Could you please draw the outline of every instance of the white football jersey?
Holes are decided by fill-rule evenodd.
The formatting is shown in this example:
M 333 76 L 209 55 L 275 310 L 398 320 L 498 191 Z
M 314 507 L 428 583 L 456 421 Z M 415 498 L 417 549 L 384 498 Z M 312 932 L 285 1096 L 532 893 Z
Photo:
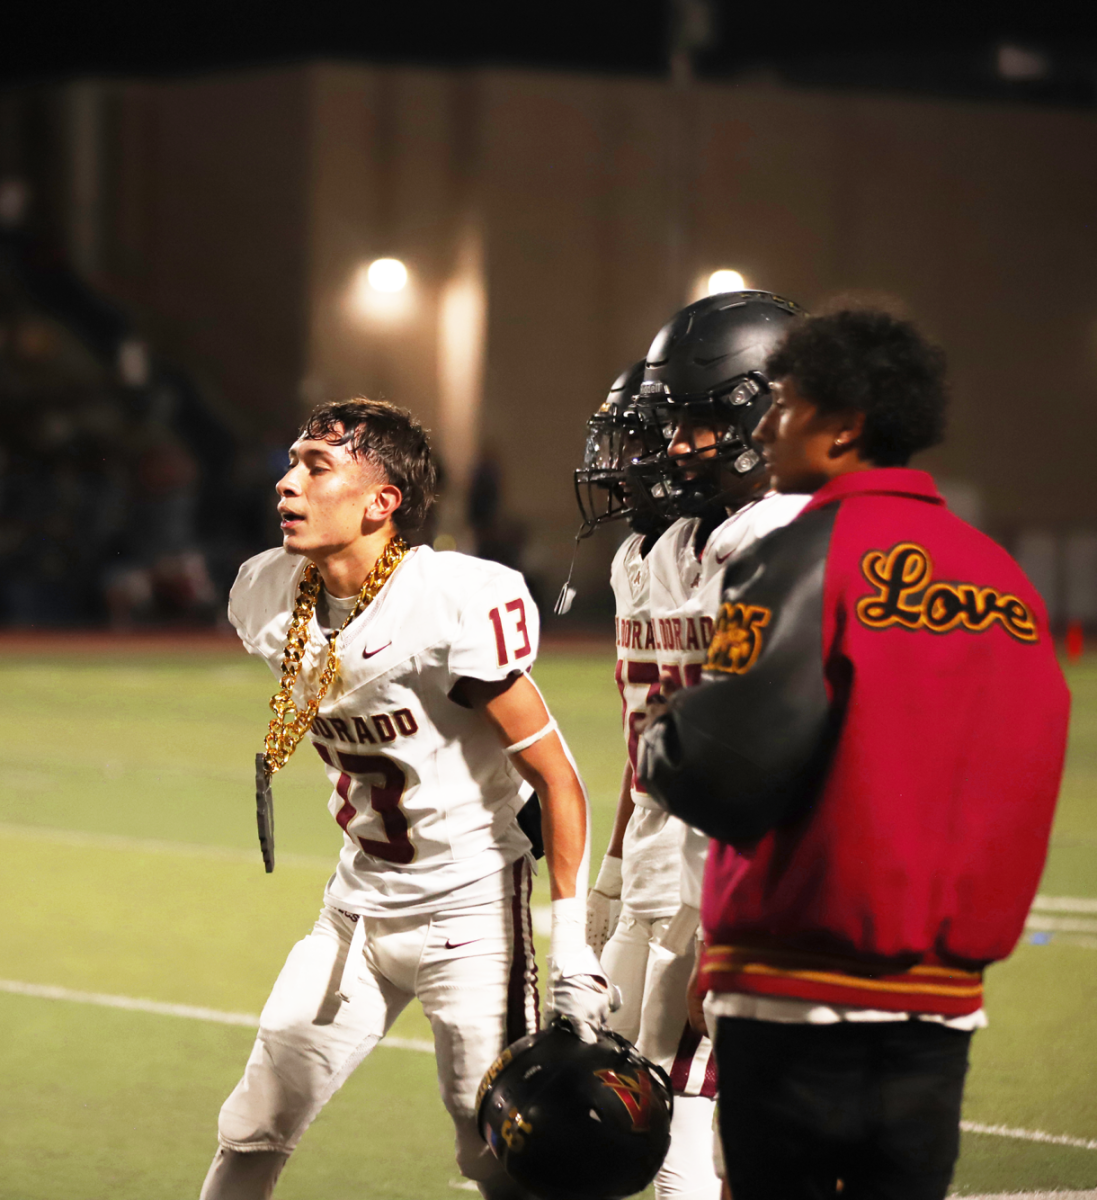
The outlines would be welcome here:
M 462 676 L 493 682 L 532 665 L 538 646 L 539 616 L 521 574 L 493 562 L 419 546 L 408 554 L 370 606 L 338 636 L 339 670 L 309 734 L 335 789 L 327 806 L 344 833 L 344 845 L 324 899 L 336 908 L 374 916 L 423 913 L 436 909 L 439 899 L 475 884 L 520 858 L 531 845 L 514 818 L 521 805 L 520 782 L 495 733 L 481 715 L 448 698 Z M 249 652 L 263 657 L 278 678 L 292 609 L 306 560 L 277 548 L 244 563 L 230 595 L 229 617 Z M 301 708 L 315 691 L 328 645 L 313 614 L 303 666 L 292 698 Z
M 711 533 L 698 558 L 695 540 L 700 522 L 697 518 L 680 519 L 665 532 L 650 553 L 650 606 L 660 676 L 669 678 L 676 688 L 699 684 L 723 590 L 722 583 L 727 563 L 774 530 L 793 521 L 811 497 L 770 493 L 743 506 Z M 681 903 L 700 908 L 701 884 L 708 839 L 683 825 Z
M 619 546 L 611 568 L 611 586 L 615 597 L 617 661 L 615 675 L 622 701 L 623 733 L 629 762 L 634 771 L 631 797 L 636 807 L 626 829 L 622 869 L 622 907 L 632 915 L 650 918 L 671 914 L 677 906 L 678 869 L 678 823 L 653 804 L 645 789 L 634 779 L 640 723 L 645 716 L 649 697 L 658 691 L 658 668 L 648 600 L 649 592 L 648 559 L 640 554 L 645 536 L 634 532 Z
M 659 679 L 654 637 L 649 609 L 649 583 L 648 560 L 640 554 L 645 535 L 633 532 L 620 546 L 613 559 L 610 580 L 616 607 L 616 661 L 615 677 L 622 702 L 623 732 L 629 763 L 635 771 L 639 723 L 645 715 L 649 697 L 657 691 Z M 645 808 L 651 805 L 645 791 L 633 778 L 632 799 Z

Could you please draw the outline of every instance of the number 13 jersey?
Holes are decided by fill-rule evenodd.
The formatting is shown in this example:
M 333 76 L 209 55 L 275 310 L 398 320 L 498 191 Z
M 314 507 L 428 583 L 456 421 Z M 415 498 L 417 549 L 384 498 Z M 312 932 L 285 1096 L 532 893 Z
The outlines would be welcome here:
M 418 546 L 407 555 L 370 606 L 338 635 L 339 669 L 309 734 L 335 789 L 327 806 L 344 833 L 343 847 L 324 899 L 335 907 L 372 916 L 434 912 L 445 897 L 475 903 L 475 885 L 520 858 L 531 846 L 516 822 L 521 782 L 486 718 L 449 697 L 462 676 L 494 682 L 533 665 L 540 629 L 537 610 L 519 573 L 483 559 Z M 230 593 L 229 617 L 248 651 L 264 658 L 279 678 L 289 621 L 306 560 L 278 548 L 247 560 Z M 301 672 L 292 698 L 301 709 L 315 693 L 328 646 L 314 613 Z

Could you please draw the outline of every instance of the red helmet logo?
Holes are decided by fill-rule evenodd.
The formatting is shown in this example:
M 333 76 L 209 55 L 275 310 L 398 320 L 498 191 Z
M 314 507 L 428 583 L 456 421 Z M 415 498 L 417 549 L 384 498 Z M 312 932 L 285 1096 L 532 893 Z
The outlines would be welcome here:
M 646 1072 L 638 1072 L 634 1075 L 623 1075 L 611 1069 L 600 1069 L 593 1073 L 617 1095 L 629 1113 L 634 1130 L 638 1132 L 646 1132 L 649 1128 L 651 1116 L 652 1092 L 652 1085 L 650 1077 Z

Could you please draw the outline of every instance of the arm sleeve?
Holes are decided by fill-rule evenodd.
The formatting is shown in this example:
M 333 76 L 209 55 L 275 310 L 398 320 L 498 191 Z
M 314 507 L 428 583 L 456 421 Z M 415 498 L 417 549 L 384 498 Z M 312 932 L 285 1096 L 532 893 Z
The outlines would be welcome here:
M 667 810 L 710 836 L 733 845 L 750 845 L 782 821 L 798 815 L 810 804 L 834 736 L 836 716 L 828 694 L 824 672 L 822 627 L 825 572 L 835 506 L 830 506 L 773 534 L 729 567 L 703 684 L 675 694 L 666 713 L 642 737 L 638 767 L 650 792 Z
M 521 575 L 514 571 L 501 569 L 463 603 L 457 631 L 449 649 L 448 666 L 453 683 L 464 676 L 489 682 L 504 679 L 517 670 L 528 670 L 535 660 L 539 638 L 539 613 Z

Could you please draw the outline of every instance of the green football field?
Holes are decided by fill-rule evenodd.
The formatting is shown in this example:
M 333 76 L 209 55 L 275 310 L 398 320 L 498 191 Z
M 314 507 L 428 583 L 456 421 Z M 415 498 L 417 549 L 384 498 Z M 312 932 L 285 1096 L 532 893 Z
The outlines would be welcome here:
M 262 1003 L 288 949 L 311 925 L 341 837 L 325 806 L 328 792 L 316 757 L 305 749 L 277 779 L 279 868 L 266 877 L 255 842 L 251 763 L 262 739 L 271 676 L 241 652 L 19 654 L 9 649 L 0 668 L 0 865 L 0 1200 L 171 1200 L 196 1196 L 214 1147 L 217 1110 L 242 1071 Z M 1011 959 L 988 972 L 989 1028 L 975 1037 L 956 1192 L 970 1194 L 1097 1188 L 1097 660 L 1068 671 L 1076 703 L 1071 754 L 1047 871 L 1024 940 Z M 422 1014 L 411 1010 L 318 1119 L 282 1177 L 279 1200 L 444 1200 L 458 1183 Z M 611 659 L 601 653 L 546 653 L 535 672 L 576 754 L 593 796 L 596 858 L 605 847 L 622 761 Z M 548 903 L 542 879 L 537 903 Z

